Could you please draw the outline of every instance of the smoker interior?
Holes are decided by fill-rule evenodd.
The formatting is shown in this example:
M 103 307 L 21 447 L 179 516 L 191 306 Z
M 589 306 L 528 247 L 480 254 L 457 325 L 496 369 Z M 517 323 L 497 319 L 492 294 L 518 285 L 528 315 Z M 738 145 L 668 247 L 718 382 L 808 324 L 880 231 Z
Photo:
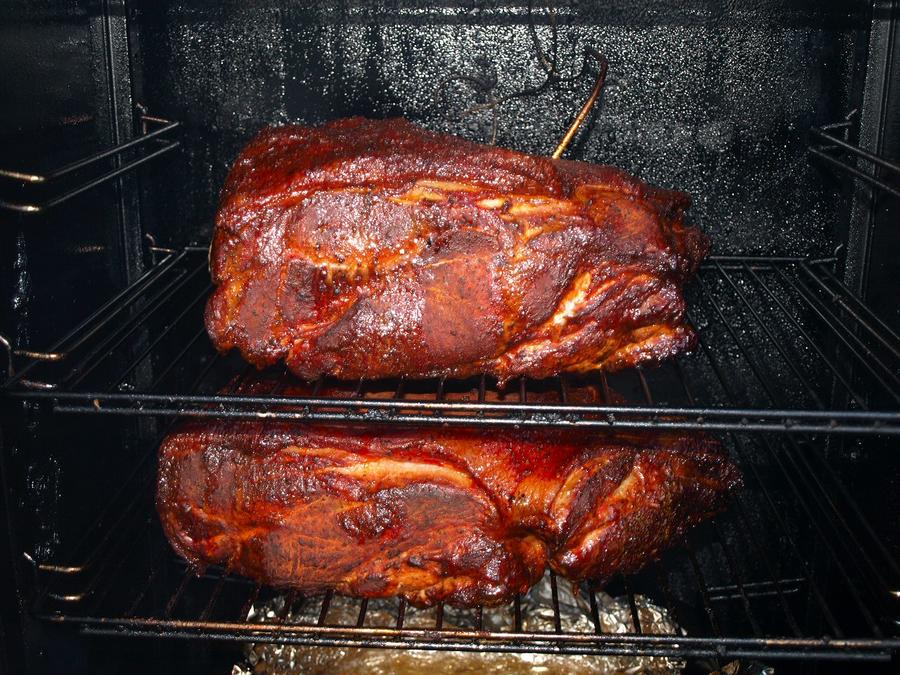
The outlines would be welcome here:
M 897 489 L 900 477 L 892 452 L 900 429 L 896 285 L 896 172 L 860 159 L 833 140 L 867 148 L 889 163 L 898 159 L 895 72 L 896 3 L 708 2 L 521 3 L 414 2 L 98 2 L 48 3 L 23 0 L 0 9 L 0 109 L 3 131 L 2 180 L 0 204 L 37 207 L 0 209 L 0 273 L 4 299 L 0 330 L 18 351 L 2 396 L 4 508 L 10 538 L 3 560 L 5 606 L 4 635 L 23 636 L 5 658 L 44 670 L 155 670 L 163 659 L 193 670 L 228 667 L 248 639 L 298 644 L 573 653 L 675 654 L 687 658 L 691 672 L 707 672 L 736 658 L 779 664 L 779 669 L 845 672 L 848 660 L 886 661 L 898 650 Z M 265 397 L 234 397 L 220 391 L 248 371 L 234 355 L 215 355 L 202 329 L 202 305 L 209 288 L 205 257 L 219 189 L 236 152 L 266 123 L 315 123 L 346 115 L 402 115 L 433 129 L 540 154 L 551 151 L 591 87 L 594 69 L 587 45 L 607 55 L 611 70 L 602 102 L 569 151 L 570 157 L 618 165 L 648 181 L 694 194 L 693 219 L 713 238 L 715 255 L 689 290 L 691 318 L 701 333 L 700 348 L 677 362 L 590 380 L 625 396 L 625 405 L 570 406 L 565 394 L 580 378 L 511 382 L 495 404 L 485 403 L 491 380 L 352 383 L 356 396 L 339 400 L 293 399 L 278 396 L 286 377 Z M 362 601 L 356 622 L 336 626 L 329 618 L 330 598 L 287 595 L 287 607 L 313 607 L 319 619 L 307 625 L 247 623 L 249 605 L 280 593 L 220 570 L 188 571 L 163 541 L 153 506 L 156 449 L 163 433 L 183 414 L 251 417 L 260 413 L 314 423 L 524 425 L 582 425 L 603 433 L 634 427 L 697 429 L 720 436 L 744 472 L 746 484 L 725 513 L 637 575 L 617 579 L 604 590 L 630 601 L 640 595 L 669 610 L 687 635 L 647 636 L 638 616 L 625 634 L 523 631 L 517 606 L 468 612 L 445 629 L 442 609 L 434 610 L 434 631 L 406 627 L 401 603 L 394 604 L 391 625 L 372 625 Z M 557 407 L 529 403 L 529 393 L 558 391 Z

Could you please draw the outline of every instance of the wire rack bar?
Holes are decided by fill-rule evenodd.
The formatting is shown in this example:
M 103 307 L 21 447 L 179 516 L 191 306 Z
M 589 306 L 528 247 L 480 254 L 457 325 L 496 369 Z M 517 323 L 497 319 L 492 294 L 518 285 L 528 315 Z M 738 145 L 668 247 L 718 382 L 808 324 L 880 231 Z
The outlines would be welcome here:
M 834 145 L 875 164 L 883 168 L 900 173 L 900 164 L 889 161 L 835 136 L 830 132 L 822 128 L 813 129 L 813 134 L 830 144 Z
M 899 640 L 846 639 L 808 640 L 789 638 L 722 638 L 620 634 L 533 634 L 455 630 L 438 632 L 431 629 L 351 628 L 324 626 L 302 626 L 267 624 L 236 625 L 222 622 L 197 622 L 178 620 L 132 620 L 124 623 L 86 618 L 70 620 L 57 614 L 40 617 L 51 623 L 78 622 L 86 634 L 142 637 L 217 640 L 245 642 L 258 641 L 275 642 L 283 644 L 404 649 L 423 649 L 536 653 L 593 654 L 698 657 L 842 660 L 890 660 L 892 652 L 900 648 Z
M 714 431 L 757 431 L 867 435 L 900 435 L 895 413 L 867 413 L 848 411 L 812 411 L 788 409 L 763 410 L 752 408 L 684 408 L 617 406 L 574 406 L 570 409 L 561 409 L 556 405 L 535 404 L 524 407 L 513 404 L 465 404 L 449 403 L 445 406 L 413 402 L 407 407 L 380 400 L 322 399 L 299 398 L 283 401 L 239 396 L 173 397 L 162 395 L 141 396 L 137 401 L 131 396 L 90 392 L 87 396 L 47 395 L 43 392 L 30 392 L 22 398 L 54 400 L 56 412 L 143 416 L 216 417 L 226 419 L 273 419 L 293 421 L 334 422 L 357 422 L 370 424 L 492 426 L 499 427 L 541 427 L 552 426 L 600 429 L 696 429 Z M 271 406 L 282 405 L 303 408 L 299 410 L 270 410 Z M 432 412 L 431 416 L 401 413 L 404 409 L 419 412 Z M 90 400 L 85 404 L 65 404 L 67 400 L 83 401 L 86 397 Z M 472 417 L 458 416 L 462 412 L 472 412 Z M 192 404 L 217 407 L 192 408 Z M 340 412 L 332 412 L 336 408 L 347 409 Z
M 801 262 L 799 266 L 827 295 L 831 302 L 839 306 L 851 315 L 856 322 L 878 341 L 896 358 L 900 358 L 900 337 L 868 308 L 851 294 L 844 295 L 835 291 L 824 282 L 821 276 L 813 271 L 806 262 Z M 843 284 L 839 282 L 829 270 L 823 269 L 824 275 L 844 288 Z M 876 326 L 871 325 L 865 317 L 869 318 Z
M 180 123 L 159 118 L 143 117 L 144 122 L 151 122 L 162 125 L 157 128 L 116 146 L 92 154 L 63 166 L 44 173 L 32 173 L 0 168 L 0 177 L 29 186 L 48 186 L 76 173 L 96 167 L 105 160 L 118 158 L 127 151 L 151 148 L 146 154 L 127 161 L 99 175 L 85 178 L 78 184 L 61 188 L 59 192 L 38 202 L 20 202 L 0 200 L 0 209 L 23 214 L 39 214 L 103 184 L 178 148 L 181 142 L 162 138 L 179 127 Z
M 864 315 L 878 327 L 869 329 L 881 339 L 885 336 L 889 336 L 895 346 L 900 345 L 900 336 L 892 329 L 866 305 L 858 299 L 848 287 L 826 266 L 818 266 L 814 272 L 805 262 L 800 266 L 824 289 L 828 292 L 834 302 L 841 303 L 849 301 Z M 823 282 L 823 278 L 828 279 L 837 289 L 833 291 Z
M 885 171 L 889 171 L 895 174 L 900 174 L 900 165 L 867 151 L 836 136 L 824 127 L 812 129 L 812 134 L 824 142 L 824 145 L 809 147 L 810 152 L 831 165 L 856 177 L 871 185 L 895 196 L 900 196 L 900 188 L 879 178 L 875 175 L 861 170 L 844 158 L 830 154 L 835 150 L 846 153 L 871 163 Z

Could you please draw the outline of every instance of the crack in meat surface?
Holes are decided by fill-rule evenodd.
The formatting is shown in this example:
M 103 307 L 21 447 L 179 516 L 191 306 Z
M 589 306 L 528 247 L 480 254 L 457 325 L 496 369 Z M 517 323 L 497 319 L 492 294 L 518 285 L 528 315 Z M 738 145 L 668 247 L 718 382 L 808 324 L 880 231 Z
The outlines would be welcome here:
M 292 126 L 265 129 L 242 151 L 225 184 L 212 244 L 211 267 L 216 288 L 207 305 L 205 325 L 218 350 L 239 349 L 245 359 L 261 367 L 281 361 L 304 379 L 329 374 L 343 378 L 491 374 L 503 381 L 519 375 L 543 377 L 566 371 L 611 370 L 668 357 L 691 347 L 696 337 L 684 318 L 683 284 L 695 273 L 709 246 L 705 235 L 683 223 L 690 200 L 687 194 L 655 188 L 615 168 L 527 155 L 424 130 L 404 120 L 350 118 L 313 128 Z

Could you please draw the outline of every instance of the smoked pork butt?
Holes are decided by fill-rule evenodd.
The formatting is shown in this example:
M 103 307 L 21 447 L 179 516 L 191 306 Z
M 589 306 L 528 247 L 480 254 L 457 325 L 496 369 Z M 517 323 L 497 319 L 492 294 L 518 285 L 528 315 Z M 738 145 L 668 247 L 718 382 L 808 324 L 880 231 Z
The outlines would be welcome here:
M 402 119 L 376 120 L 355 118 L 332 121 L 320 127 L 287 126 L 264 129 L 241 153 L 227 178 L 218 212 L 211 252 L 211 269 L 216 288 L 206 307 L 206 327 L 218 350 L 239 349 L 245 359 L 261 368 L 283 360 L 294 373 L 309 380 L 326 373 L 343 379 L 491 374 L 503 381 L 521 375 L 536 377 L 597 369 L 610 370 L 661 360 L 690 348 L 696 337 L 684 317 L 683 285 L 694 275 L 708 249 L 708 238 L 683 220 L 691 199 L 686 194 L 655 188 L 613 167 L 533 156 L 428 131 Z
M 607 433 L 557 429 L 508 430 L 435 427 L 417 429 L 325 427 L 270 420 L 235 421 L 208 418 L 187 420 L 166 438 L 160 450 L 157 505 L 167 537 L 176 551 L 198 568 L 215 563 L 264 583 L 314 593 L 331 588 L 340 593 L 367 597 L 402 596 L 418 606 L 445 601 L 453 605 L 496 604 L 524 592 L 541 577 L 547 566 L 571 580 L 600 579 L 636 571 L 693 525 L 721 510 L 741 478 L 717 441 L 700 433 Z

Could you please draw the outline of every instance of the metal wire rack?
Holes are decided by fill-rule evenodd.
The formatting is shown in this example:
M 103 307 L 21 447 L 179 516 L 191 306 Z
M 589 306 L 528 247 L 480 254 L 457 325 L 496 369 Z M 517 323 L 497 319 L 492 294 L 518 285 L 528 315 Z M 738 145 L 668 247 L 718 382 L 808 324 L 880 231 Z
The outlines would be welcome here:
M 0 210 L 23 214 L 40 214 L 85 192 L 106 183 L 178 148 L 181 142 L 171 139 L 172 132 L 180 126 L 179 122 L 144 114 L 140 118 L 143 132 L 136 137 L 115 146 L 88 155 L 59 167 L 44 171 L 23 171 L 0 167 L 0 179 L 4 179 L 7 184 L 15 187 L 15 197 L 0 199 Z
M 892 162 L 850 143 L 845 139 L 839 138 L 834 134 L 842 130 L 846 133 L 852 125 L 850 120 L 812 129 L 812 134 L 821 144 L 810 147 L 810 152 L 833 167 L 846 172 L 872 186 L 900 198 L 900 185 L 896 181 L 900 174 L 900 164 Z M 872 166 L 872 171 L 866 171 L 856 167 L 856 162 L 860 159 Z
M 900 568 L 867 522 L 830 466 L 807 440 L 781 434 L 731 433 L 725 441 L 745 475 L 745 486 L 734 498 L 729 511 L 689 535 L 682 543 L 637 574 L 618 578 L 602 590 L 627 599 L 632 623 L 626 633 L 605 633 L 598 616 L 597 586 L 583 583 L 578 591 L 589 607 L 589 630 L 563 630 L 556 590 L 563 581 L 552 577 L 554 628 L 530 631 L 523 622 L 523 597 L 500 608 L 477 607 L 453 614 L 453 624 L 444 621 L 445 607 L 434 608 L 430 627 L 405 625 L 406 603 L 393 600 L 391 621 L 373 621 L 365 599 L 357 600 L 355 620 L 336 620 L 330 611 L 334 593 L 307 597 L 295 592 L 268 588 L 217 567 L 200 572 L 190 569 L 169 550 L 152 508 L 156 441 L 78 544 L 58 561 L 33 562 L 39 590 L 33 610 L 42 621 L 72 626 L 86 634 L 355 647 L 661 656 L 710 659 L 721 664 L 732 658 L 886 660 L 900 650 Z M 641 624 L 637 595 L 664 608 L 684 634 L 654 634 Z M 276 622 L 264 623 L 247 620 L 250 607 L 282 594 L 284 607 Z M 286 622 L 287 615 L 303 605 L 314 619 L 303 623 Z M 823 551 L 824 565 L 814 564 L 813 550 Z
M 169 255 L 44 352 L 11 349 L 8 344 L 8 375 L 0 395 L 41 400 L 58 412 L 117 415 L 184 415 L 350 422 L 519 426 L 575 426 L 599 428 L 670 428 L 745 431 L 900 434 L 900 337 L 847 290 L 831 269 L 833 261 L 783 257 L 713 257 L 705 264 L 697 281 L 688 288 L 691 323 L 699 330 L 700 342 L 694 353 L 671 362 L 610 375 L 567 376 L 539 381 L 523 379 L 501 390 L 493 379 L 354 382 L 346 396 L 320 396 L 328 380 L 308 384 L 309 396 L 280 396 L 281 385 L 264 395 L 239 395 L 220 392 L 245 366 L 237 356 L 216 354 L 205 334 L 201 313 L 211 289 L 205 249 L 189 247 Z M 607 396 L 601 404 L 582 405 L 569 400 L 568 391 L 587 382 L 624 395 L 627 405 Z M 534 392 L 556 390 L 556 403 L 538 402 Z M 285 372 L 275 369 L 273 374 L 287 384 Z M 201 373 L 196 391 L 186 388 Z

